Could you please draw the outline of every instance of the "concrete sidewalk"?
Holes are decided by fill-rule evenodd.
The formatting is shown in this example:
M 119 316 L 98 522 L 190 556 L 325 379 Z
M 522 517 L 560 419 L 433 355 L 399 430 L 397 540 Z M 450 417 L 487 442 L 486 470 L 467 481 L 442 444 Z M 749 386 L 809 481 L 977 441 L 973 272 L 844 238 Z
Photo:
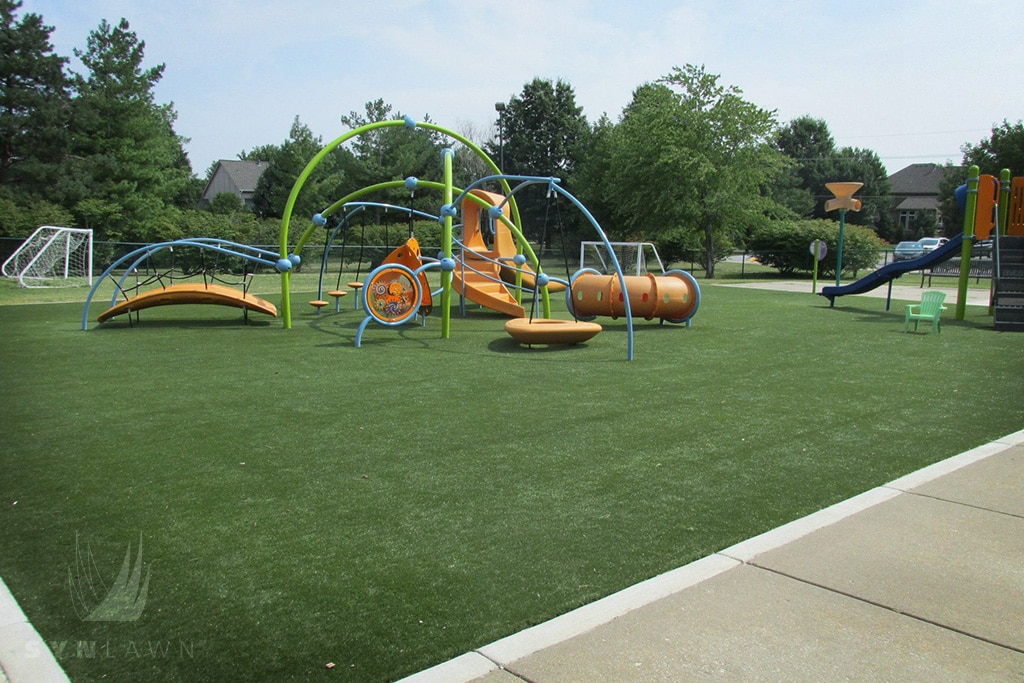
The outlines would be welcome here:
M 902 312 L 906 302 L 919 302 L 924 291 L 941 291 L 946 294 L 945 305 L 950 309 L 956 304 L 958 293 L 955 282 L 950 282 L 951 278 L 943 278 L 942 286 L 922 287 L 908 284 L 898 285 L 893 283 L 891 295 L 893 303 L 893 310 Z M 812 283 L 808 281 L 785 281 L 743 282 L 717 285 L 715 286 L 736 287 L 805 293 L 821 292 L 822 287 L 831 285 L 835 283 L 819 280 L 816 292 L 812 290 Z M 884 298 L 889 296 L 889 285 L 884 285 L 860 294 L 838 297 L 835 305 L 840 307 L 845 303 L 855 301 L 857 297 Z M 967 292 L 967 305 L 988 307 L 990 299 L 990 293 L 988 289 L 969 288 Z M 828 299 L 823 297 L 821 302 L 828 303 Z
M 954 457 L 517 634 L 405 679 L 405 683 L 521 683 L 721 680 L 796 681 L 1024 681 L 1024 435 L 1022 431 Z

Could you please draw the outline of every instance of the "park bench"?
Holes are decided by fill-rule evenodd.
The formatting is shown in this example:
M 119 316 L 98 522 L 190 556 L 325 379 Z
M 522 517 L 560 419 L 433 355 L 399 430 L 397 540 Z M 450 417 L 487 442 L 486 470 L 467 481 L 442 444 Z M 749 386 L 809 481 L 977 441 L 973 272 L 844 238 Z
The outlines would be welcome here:
M 932 277 L 960 277 L 960 258 L 953 258 L 921 271 L 921 281 L 920 288 L 924 288 L 926 279 L 928 286 L 932 287 Z M 990 259 L 971 259 L 969 277 L 976 279 L 976 284 L 982 278 L 990 278 L 992 274 L 992 263 Z
M 920 304 L 908 304 L 906 309 L 904 331 L 907 332 L 913 320 L 915 333 L 920 321 L 931 321 L 933 332 L 941 332 L 940 325 L 941 312 L 947 309 L 943 304 L 946 294 L 943 292 L 930 290 L 923 292 Z

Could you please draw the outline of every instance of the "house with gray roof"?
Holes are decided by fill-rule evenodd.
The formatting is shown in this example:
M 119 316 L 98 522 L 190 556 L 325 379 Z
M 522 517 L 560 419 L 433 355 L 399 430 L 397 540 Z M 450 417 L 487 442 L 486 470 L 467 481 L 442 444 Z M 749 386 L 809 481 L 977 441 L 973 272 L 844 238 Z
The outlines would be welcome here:
M 920 212 L 931 212 L 936 218 L 941 228 L 941 220 L 939 194 L 940 185 L 944 177 L 946 167 L 935 163 L 914 163 L 888 177 L 893 198 L 893 222 L 907 230 Z
M 239 198 L 247 208 L 252 208 L 254 193 L 259 179 L 268 167 L 268 162 L 252 160 L 219 160 L 202 194 L 200 201 L 200 208 L 207 208 L 218 194 L 225 193 L 233 194 Z

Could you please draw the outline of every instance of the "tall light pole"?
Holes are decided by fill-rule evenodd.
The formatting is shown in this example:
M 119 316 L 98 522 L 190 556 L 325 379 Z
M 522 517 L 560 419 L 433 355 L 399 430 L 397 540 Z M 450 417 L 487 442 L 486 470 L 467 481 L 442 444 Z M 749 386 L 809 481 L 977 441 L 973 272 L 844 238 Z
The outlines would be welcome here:
M 499 101 L 495 103 L 495 110 L 498 114 L 499 134 L 499 171 L 503 173 L 504 162 L 503 159 L 503 116 L 506 106 L 504 102 Z

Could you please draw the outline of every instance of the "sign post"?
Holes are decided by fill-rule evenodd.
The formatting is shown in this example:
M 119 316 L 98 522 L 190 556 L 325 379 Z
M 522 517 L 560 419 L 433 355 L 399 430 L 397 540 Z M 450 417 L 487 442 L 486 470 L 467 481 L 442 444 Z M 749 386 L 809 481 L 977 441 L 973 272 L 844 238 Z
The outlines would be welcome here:
M 818 265 L 821 260 L 823 260 L 827 252 L 827 245 L 823 240 L 815 239 L 810 245 L 810 252 L 814 259 L 813 270 L 812 293 L 816 293 L 818 272 Z

